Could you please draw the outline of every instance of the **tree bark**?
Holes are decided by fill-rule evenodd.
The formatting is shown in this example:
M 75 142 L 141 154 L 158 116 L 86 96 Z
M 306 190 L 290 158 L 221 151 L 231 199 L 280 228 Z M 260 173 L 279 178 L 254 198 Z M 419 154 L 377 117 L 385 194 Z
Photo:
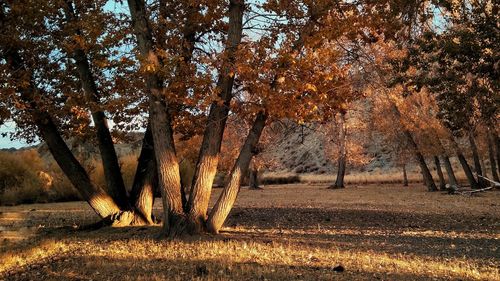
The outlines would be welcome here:
M 79 74 L 81 84 L 85 95 L 86 101 L 96 128 L 96 137 L 102 161 L 107 188 L 108 192 L 122 209 L 128 210 L 131 207 L 127 197 L 127 193 L 121 172 L 117 155 L 115 150 L 113 141 L 108 127 L 108 123 L 104 112 L 98 108 L 100 103 L 100 94 L 98 89 L 90 66 L 88 57 L 84 50 L 79 47 L 75 47 L 72 56 L 76 63 L 76 68 Z M 74 12 L 72 1 L 66 1 L 66 17 L 69 23 L 74 23 L 78 20 Z M 79 29 L 75 29 L 75 35 L 83 37 L 83 33 Z M 80 46 L 76 43 L 75 46 Z
M 399 121 L 399 123 L 403 130 L 403 135 L 406 141 L 406 142 L 413 154 L 415 159 L 419 165 L 422 175 L 423 175 L 424 183 L 427 187 L 428 191 L 436 191 L 438 190 L 435 184 L 429 169 L 422 154 L 419 149 L 417 144 L 414 139 L 410 131 L 404 127 L 404 125 L 401 120 L 402 118 L 401 114 L 395 103 L 392 103 L 391 108 L 396 117 Z
M 427 165 L 423 156 L 419 150 L 417 145 L 412 136 L 409 130 L 405 129 L 404 129 L 403 133 L 405 136 L 407 142 L 413 152 L 415 158 L 421 170 L 424 179 L 424 183 L 427 187 L 428 191 L 436 191 L 438 190 L 435 184 L 429 169 Z
M 442 156 L 445 168 L 447 172 L 448 179 L 451 186 L 457 186 L 458 188 L 458 183 L 455 175 L 450 161 L 448 156 L 446 155 L 444 155 Z
M 113 199 L 103 190 L 91 182 L 87 173 L 75 157 L 61 136 L 56 125 L 47 111 L 42 110 L 43 106 L 36 102 L 38 89 L 33 84 L 31 71 L 26 68 L 20 55 L 15 49 L 11 48 L 3 51 L 4 57 L 13 73 L 12 79 L 20 81 L 25 81 L 27 86 L 17 88 L 21 95 L 21 98 L 28 106 L 27 110 L 32 117 L 34 122 L 39 130 L 42 138 L 46 143 L 55 160 L 73 185 L 79 192 L 83 199 L 87 201 L 97 214 L 102 218 L 107 218 L 120 213 L 120 209 Z
M 455 140 L 451 136 L 450 141 L 458 159 L 463 169 L 468 181 L 469 185 L 474 189 L 478 188 L 478 184 L 474 177 L 474 176 L 466 159 L 464 156 Z
M 405 186 L 405 187 L 409 185 L 407 173 L 406 169 L 406 165 L 404 163 L 402 167 L 403 171 L 403 186 Z
M 217 83 L 217 88 L 220 92 L 219 97 L 221 102 L 215 102 L 211 105 L 207 123 L 196 167 L 191 191 L 188 204 L 190 225 L 194 232 L 199 232 L 203 230 L 204 226 L 214 178 L 216 174 L 222 140 L 232 97 L 232 91 L 234 80 L 233 64 L 235 59 L 235 54 L 242 37 L 242 22 L 245 5 L 243 0 L 231 0 L 229 6 L 229 27 L 225 50 L 225 53 L 228 60 L 222 70 Z
M 498 136 L 496 129 L 493 127 L 491 130 L 496 148 L 497 169 L 497 171 L 500 176 L 500 139 Z
M 241 185 L 242 176 L 247 174 L 251 159 L 256 152 L 256 148 L 266 122 L 267 114 L 263 112 L 259 112 L 248 135 L 230 174 L 230 178 L 226 184 L 223 191 L 211 211 L 207 223 L 207 229 L 212 233 L 218 233 L 218 232 L 226 219 L 235 201 Z
M 488 153 L 490 162 L 490 166 L 493 179 L 498 182 L 500 182 L 499 175 L 497 169 L 497 167 L 495 157 L 495 149 L 494 144 L 495 140 L 492 132 L 492 128 L 488 127 Z
M 156 163 L 159 180 L 159 185 L 162 196 L 164 218 L 162 235 L 173 237 L 183 234 L 186 230 L 186 222 L 182 204 L 180 176 L 178 162 L 176 156 L 171 119 L 168 105 L 165 100 L 163 94 L 163 85 L 155 69 L 152 71 L 148 71 L 145 75 L 147 87 L 149 94 L 149 115 L 152 133 Z M 152 34 L 146 14 L 144 0 L 128 0 L 128 4 L 132 20 L 132 26 L 137 39 L 140 54 L 144 60 L 155 68 L 162 68 L 162 63 L 154 51 L 153 44 Z
M 152 133 L 149 125 L 145 131 L 141 151 L 138 159 L 138 163 L 130 195 L 130 202 L 135 207 L 136 211 L 140 213 L 149 224 L 153 224 L 152 210 L 154 199 L 154 194 L 158 184 L 158 179 L 156 163 L 154 156 L 154 149 Z
M 434 160 L 436 168 L 437 173 L 439 178 L 439 188 L 440 190 L 444 190 L 446 189 L 446 185 L 444 177 L 442 170 L 440 161 L 438 156 L 434 156 Z
M 480 156 L 479 155 L 478 150 L 473 133 L 471 131 L 468 136 L 469 142 L 471 147 L 472 155 L 473 153 L 473 158 L 475 169 L 476 175 L 477 173 L 477 178 L 478 188 L 482 188 L 486 186 L 486 184 L 482 177 L 483 175 L 482 169 Z
M 344 179 L 346 168 L 347 156 L 346 145 L 347 137 L 345 119 L 346 112 L 341 112 L 339 119 L 339 139 L 340 143 L 339 146 L 339 150 L 338 167 L 336 180 L 334 184 L 329 187 L 335 189 L 338 188 L 344 188 Z
M 249 178 L 249 188 L 252 189 L 260 189 L 259 182 L 259 175 L 258 177 L 259 171 L 257 167 L 254 167 L 250 169 Z

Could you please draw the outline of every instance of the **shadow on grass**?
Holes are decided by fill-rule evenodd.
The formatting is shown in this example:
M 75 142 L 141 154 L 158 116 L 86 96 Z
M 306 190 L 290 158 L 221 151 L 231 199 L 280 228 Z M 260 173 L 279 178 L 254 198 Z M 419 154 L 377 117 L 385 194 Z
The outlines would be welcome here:
M 28 269 L 19 270 L 8 276 L 8 280 L 36 280 L 40 279 L 47 280 L 421 280 L 425 279 L 440 280 L 445 280 L 446 276 L 439 278 L 416 274 L 405 274 L 399 273 L 387 274 L 375 272 L 346 269 L 341 272 L 334 271 L 334 266 L 321 266 L 270 264 L 260 264 L 256 262 L 231 262 L 214 259 L 202 259 L 196 260 L 192 259 L 146 258 L 124 258 L 86 254 L 75 253 L 68 255 L 60 256 L 49 263 L 33 263 Z
M 206 241 L 226 242 L 237 241 L 254 242 L 266 245 L 289 245 L 312 252 L 318 249 L 326 251 L 346 251 L 369 252 L 439 259 L 456 258 L 466 259 L 477 264 L 494 264 L 499 262 L 497 219 L 493 216 L 465 216 L 455 217 L 442 214 L 420 214 L 389 212 L 374 210 L 353 210 L 341 209 L 337 210 L 313 208 L 234 208 L 221 235 L 213 236 L 189 237 L 184 239 L 183 243 L 198 243 Z M 48 279 L 61 280 L 134 280 L 138 279 L 151 280 L 191 280 L 195 278 L 221 280 L 283 280 L 287 279 L 318 280 L 373 280 L 379 277 L 386 280 L 410 280 L 427 277 L 423 276 L 401 274 L 378 276 L 374 273 L 361 270 L 355 272 L 348 270 L 341 274 L 333 272 L 330 267 L 271 265 L 261 265 L 253 262 L 241 263 L 230 263 L 213 260 L 191 260 L 175 259 L 134 257 L 129 259 L 123 259 L 116 255 L 95 256 L 88 252 L 74 252 L 65 254 L 60 259 L 41 262 L 33 264 L 28 268 L 20 268 L 11 276 L 13 280 L 26 280 L 35 279 L 37 272 Z M 122 242 L 126 246 L 131 240 L 139 244 L 154 241 L 160 227 L 141 227 L 105 228 L 94 231 L 75 231 L 69 227 L 43 229 L 38 236 L 38 240 L 19 248 L 26 250 L 40 245 L 42 240 L 60 240 L 67 239 L 69 243 L 97 243 L 101 249 L 111 242 Z M 80 250 L 86 246 L 78 246 Z

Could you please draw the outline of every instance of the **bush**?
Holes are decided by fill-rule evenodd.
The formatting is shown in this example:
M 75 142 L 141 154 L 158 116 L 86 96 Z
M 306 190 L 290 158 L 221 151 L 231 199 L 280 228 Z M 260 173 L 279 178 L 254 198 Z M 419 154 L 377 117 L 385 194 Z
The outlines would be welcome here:
M 80 198 L 76 190 L 75 190 L 59 168 L 53 161 L 46 162 L 41 158 L 36 150 L 32 149 L 30 150 L 11 152 L 0 152 L 0 192 L 0 204 L 5 205 L 11 205 L 29 203 L 39 203 L 61 201 L 79 200 Z
M 260 180 L 260 184 L 266 185 L 277 184 L 275 185 L 282 184 L 288 184 L 299 183 L 300 181 L 300 176 L 296 174 L 275 174 L 269 173 L 269 174 L 261 176 L 259 180 Z

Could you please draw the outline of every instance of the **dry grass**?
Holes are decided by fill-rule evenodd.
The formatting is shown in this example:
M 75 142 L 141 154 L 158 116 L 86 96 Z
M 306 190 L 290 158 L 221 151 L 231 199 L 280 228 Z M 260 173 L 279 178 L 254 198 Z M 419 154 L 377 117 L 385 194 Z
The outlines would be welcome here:
M 356 172 L 345 175 L 344 181 L 346 185 L 384 184 L 403 184 L 403 172 L 390 170 L 388 171 Z M 262 176 L 264 183 L 267 182 L 270 184 L 284 184 L 301 182 L 304 183 L 334 183 L 336 179 L 336 174 L 299 174 L 287 172 L 267 172 Z M 422 183 L 422 177 L 420 173 L 415 171 L 408 172 L 408 179 L 409 183 Z M 466 183 L 467 180 L 463 171 L 457 169 L 456 177 L 459 182 Z M 438 176 L 436 172 L 431 172 L 436 183 L 439 181 Z M 447 178 L 445 174 L 445 181 Z
M 2 243 L 0 255 L 0 279 L 19 280 L 334 280 L 500 280 L 498 244 L 500 237 L 500 192 L 494 191 L 473 197 L 453 196 L 427 192 L 419 185 L 404 188 L 396 185 L 351 187 L 343 190 L 327 190 L 325 185 L 296 185 L 270 186 L 258 191 L 242 189 L 237 204 L 220 236 L 191 237 L 174 241 L 158 241 L 154 238 L 160 227 L 127 228 L 117 229 L 108 228 L 89 232 L 71 230 L 72 224 L 87 223 L 97 220 L 90 209 L 84 202 L 30 205 L 0 208 L 1 226 L 4 230 L 26 229 L 32 229 L 32 238 L 18 241 L 10 239 Z M 346 270 L 340 274 L 331 269 L 341 264 Z M 159 201 L 154 210 L 160 212 Z M 213 200 L 221 190 L 216 190 Z

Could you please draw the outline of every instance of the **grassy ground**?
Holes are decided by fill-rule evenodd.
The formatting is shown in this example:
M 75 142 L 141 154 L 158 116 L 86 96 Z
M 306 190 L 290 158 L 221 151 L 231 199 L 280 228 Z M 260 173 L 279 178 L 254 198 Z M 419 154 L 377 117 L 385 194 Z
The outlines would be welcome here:
M 0 227 L 2 239 L 0 247 L 0 279 L 11 280 L 500 280 L 500 241 L 500 191 L 490 191 L 473 197 L 426 192 L 420 184 L 404 188 L 398 185 L 385 185 L 351 186 L 343 190 L 327 190 L 325 185 L 298 185 L 265 186 L 263 190 L 242 190 L 237 203 L 221 235 L 215 236 L 190 237 L 180 241 L 159 241 L 154 238 L 160 227 L 107 228 L 94 231 L 74 231 L 71 226 L 93 222 L 97 220 L 91 209 L 83 202 L 24 205 L 12 207 L 0 207 Z M 340 273 L 333 269 L 340 265 L 346 270 Z M 159 201 L 155 212 L 160 211 Z

